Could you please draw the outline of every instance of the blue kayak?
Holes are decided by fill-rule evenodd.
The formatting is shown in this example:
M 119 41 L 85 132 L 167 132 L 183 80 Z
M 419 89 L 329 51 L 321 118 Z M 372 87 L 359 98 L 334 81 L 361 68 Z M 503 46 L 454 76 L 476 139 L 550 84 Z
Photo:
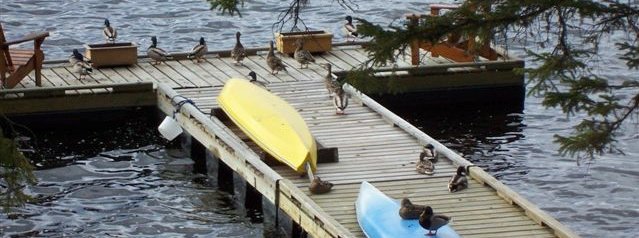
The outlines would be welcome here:
M 437 230 L 436 236 L 425 236 L 429 232 L 420 226 L 418 219 L 404 220 L 399 215 L 400 202 L 387 196 L 367 181 L 362 182 L 356 203 L 356 213 L 358 222 L 365 235 L 369 238 L 377 238 L 416 237 L 441 238 L 460 238 L 460 236 L 448 225 L 442 227 Z

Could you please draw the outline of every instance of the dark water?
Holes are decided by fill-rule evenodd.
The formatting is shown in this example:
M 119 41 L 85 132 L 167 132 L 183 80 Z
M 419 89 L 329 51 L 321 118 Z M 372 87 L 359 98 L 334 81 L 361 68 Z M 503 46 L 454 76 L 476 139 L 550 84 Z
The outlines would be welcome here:
M 18 131 L 30 139 L 24 143 L 34 150 L 26 153 L 34 162 L 39 183 L 26 189 L 36 200 L 22 208 L 18 208 L 9 215 L 0 214 L 0 232 L 1 236 L 89 237 L 260 237 L 263 231 L 261 220 L 246 216 L 237 209 L 232 194 L 221 191 L 205 177 L 193 173 L 194 162 L 183 151 L 176 149 L 177 145 L 170 144 L 160 137 L 156 129 L 159 124 L 154 110 L 135 110 L 86 115 L 73 115 L 89 122 L 79 127 L 59 122 L 56 115 L 49 121 L 36 120 L 36 125 L 19 119 L 34 132 L 34 136 L 23 130 Z M 97 120 L 89 117 L 109 117 L 109 120 Z
M 639 132 L 636 117 L 618 134 L 619 146 L 626 154 L 608 154 L 591 163 L 577 164 L 574 159 L 561 157 L 557 153 L 557 145 L 552 142 L 554 133 L 567 134 L 584 115 L 568 118 L 558 110 L 543 108 L 540 97 L 526 97 L 524 111 L 505 108 L 490 108 L 467 105 L 458 105 L 451 108 L 431 108 L 396 112 L 430 135 L 463 154 L 465 158 L 481 166 L 517 191 L 584 237 L 635 237 L 639 232 L 639 204 L 634 201 L 639 195 Z M 265 46 L 272 37 L 273 30 L 271 26 L 280 11 L 286 7 L 288 1 L 246 1 L 242 18 L 225 16 L 210 11 L 208 3 L 202 0 L 102 1 L 93 0 L 79 1 L 4 1 L 0 5 L 0 19 L 9 38 L 33 31 L 46 30 L 52 32 L 44 45 L 48 60 L 66 58 L 74 48 L 82 49 L 82 44 L 102 42 L 100 31 L 104 17 L 109 17 L 112 24 L 118 28 L 121 40 L 139 43 L 141 52 L 148 46 L 150 36 L 157 34 L 160 46 L 170 51 L 187 51 L 202 35 L 208 40 L 210 49 L 231 49 L 235 30 L 243 32 L 243 43 L 250 47 Z M 341 8 L 333 1 L 311 1 L 311 5 L 302 14 L 307 25 L 314 29 L 327 29 L 334 32 L 336 41 L 343 40 L 339 30 L 343 16 L 347 14 L 386 24 L 399 19 L 407 12 L 424 12 L 429 1 L 354 1 L 358 6 L 354 12 Z M 628 71 L 611 45 L 603 45 L 598 62 L 592 69 L 614 80 L 637 79 L 637 71 Z M 118 164 L 98 156 L 92 159 L 79 160 L 86 165 L 57 168 L 98 173 L 92 164 Z M 205 194 L 210 188 L 191 185 L 189 173 L 174 177 L 171 183 L 182 184 L 194 194 Z M 91 204 L 82 204 L 89 199 L 73 198 L 63 204 L 48 207 L 66 212 L 75 211 Z M 64 225 L 45 222 L 40 218 L 27 217 L 22 221 L 42 227 L 49 225 L 52 230 L 63 230 Z M 244 235 L 251 236 L 253 229 L 239 228 L 244 226 L 232 219 L 220 225 L 222 230 L 245 230 Z M 141 211 L 139 215 L 155 221 L 168 218 L 159 212 Z M 510 45 L 511 52 L 522 58 L 526 43 L 516 42 Z M 83 182 L 55 182 L 58 190 L 66 190 L 66 185 Z M 146 207 L 162 207 L 146 201 L 136 201 Z M 87 219 L 79 217 L 64 223 L 75 224 Z M 630 98 L 635 92 L 621 92 L 620 97 Z M 150 144 L 132 145 L 126 149 L 144 148 Z M 125 167 L 135 167 L 136 159 L 131 159 Z M 158 168 L 166 168 L 161 159 L 156 159 Z M 136 152 L 135 158 L 148 156 L 148 153 Z M 102 229 L 119 230 L 119 225 L 110 228 L 105 225 Z M 112 138 L 95 138 L 106 143 Z M 196 208 L 184 208 L 185 211 L 196 211 Z M 612 34 L 613 40 L 623 36 Z M 211 207 L 211 214 L 220 212 Z M 199 204 L 198 200 L 186 203 Z M 219 206 L 223 211 L 229 207 Z M 159 194 L 146 195 L 152 197 Z

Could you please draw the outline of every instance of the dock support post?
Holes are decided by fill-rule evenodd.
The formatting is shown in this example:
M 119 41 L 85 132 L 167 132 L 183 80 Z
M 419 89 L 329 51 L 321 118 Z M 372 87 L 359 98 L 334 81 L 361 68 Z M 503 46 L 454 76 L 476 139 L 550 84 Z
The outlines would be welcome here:
M 233 171 L 233 170 L 224 163 L 222 162 L 217 158 L 216 159 L 218 163 L 218 169 L 217 184 L 219 189 L 223 191 L 228 192 L 232 194 L 234 192 Z
M 294 222 L 292 223 L 291 238 L 307 238 L 308 236 L 308 235 L 304 230 L 298 223 Z
M 192 138 L 191 139 L 191 145 L 190 152 L 191 158 L 194 162 L 193 167 L 193 173 L 198 174 L 202 174 L 206 175 L 207 173 L 206 156 L 206 148 L 199 141 Z

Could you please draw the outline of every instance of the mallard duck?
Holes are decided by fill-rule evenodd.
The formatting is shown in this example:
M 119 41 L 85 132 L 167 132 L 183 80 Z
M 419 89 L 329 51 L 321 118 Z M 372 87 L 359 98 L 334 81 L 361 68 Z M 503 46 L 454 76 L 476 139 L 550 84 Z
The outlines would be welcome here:
M 252 83 L 265 88 L 266 87 L 266 83 L 257 80 L 257 76 L 255 72 L 254 71 L 250 71 L 248 75 L 250 78 L 249 82 L 250 81 Z
M 435 165 L 430 161 L 428 160 L 421 160 L 421 159 L 417 162 L 416 167 L 416 171 L 421 174 L 431 175 L 434 174 Z
M 117 32 L 115 28 L 111 26 L 109 20 L 107 19 L 105 19 L 104 23 L 104 27 L 102 32 L 104 37 L 105 37 L 106 43 L 115 43 L 115 41 L 117 37 Z
M 91 64 L 85 61 L 78 61 L 73 64 L 73 71 L 79 75 L 79 80 L 81 80 L 85 78 L 88 75 L 92 73 L 92 68 Z
M 351 16 L 346 16 L 345 18 L 345 22 L 342 28 L 342 31 L 345 37 L 347 42 L 348 42 L 352 37 L 353 41 L 358 37 L 358 34 L 356 26 L 353 25 Z
M 463 167 L 464 166 L 459 166 L 457 169 L 456 173 L 450 180 L 448 184 L 448 188 L 450 192 L 456 192 L 467 188 L 468 186 L 468 181 L 466 177 L 467 173 L 467 168 Z
M 235 65 L 242 65 L 242 61 L 246 56 L 245 48 L 243 46 L 240 41 L 241 32 L 236 32 L 236 42 L 234 47 L 231 51 L 231 56 L 234 60 Z
M 329 95 L 333 95 L 334 92 L 336 88 L 341 88 L 341 85 L 335 80 L 333 80 L 332 69 L 332 65 L 329 63 L 321 64 L 321 66 L 327 70 L 327 73 L 325 77 L 324 76 L 324 81 L 325 87 L 326 87 L 329 94 Z
M 172 56 L 164 50 L 160 48 L 157 47 L 157 39 L 154 35 L 151 39 L 152 43 L 150 47 L 147 50 L 147 55 L 153 60 L 153 64 L 160 64 L 164 61 L 172 58 Z
M 342 87 L 336 87 L 333 96 L 333 103 L 336 109 L 336 114 L 341 115 L 343 115 L 345 110 L 348 105 L 348 96 L 345 92 Z
M 71 66 L 73 66 L 78 62 L 86 62 L 90 63 L 90 59 L 87 58 L 82 55 L 77 49 L 73 49 L 73 53 L 72 54 L 69 58 L 69 62 Z
M 433 145 L 429 143 L 423 147 L 423 151 L 420 154 L 420 161 L 425 159 L 423 158 L 425 158 L 433 163 L 437 163 L 438 159 L 438 156 L 436 150 L 435 150 Z
M 314 194 L 321 194 L 325 193 L 330 192 L 333 186 L 334 185 L 330 182 L 326 181 L 322 181 L 319 176 L 314 176 L 314 177 L 309 187 L 309 190 Z
M 266 58 L 267 64 L 268 66 L 271 70 L 271 74 L 276 74 L 280 71 L 286 71 L 286 67 L 283 63 L 281 59 L 275 55 L 273 47 L 273 41 L 270 41 L 270 44 L 269 51 Z
M 423 212 L 420 214 L 419 219 L 419 223 L 424 229 L 428 230 L 427 236 L 435 236 L 437 232 L 437 229 L 441 228 L 441 227 L 446 225 L 450 221 L 450 217 L 438 214 L 434 214 L 432 209 L 430 206 L 426 206 Z M 435 231 L 434 233 L 432 232 Z
M 400 207 L 399 214 L 402 219 L 418 219 L 423 211 L 425 210 L 426 206 L 413 204 L 408 198 L 403 198 L 401 201 Z
M 192 59 L 196 59 L 196 63 L 197 61 L 198 63 L 204 60 L 204 55 L 207 53 L 208 49 L 204 38 L 202 37 L 201 37 L 198 44 L 194 46 L 190 52 L 188 53 L 187 58 Z
M 300 64 L 300 68 L 304 68 L 305 64 L 307 69 L 308 68 L 308 64 L 312 62 L 312 63 L 316 62 L 312 55 L 308 50 L 303 49 L 303 44 L 304 46 L 303 40 L 299 39 L 295 42 L 297 47 L 294 53 L 294 57 Z

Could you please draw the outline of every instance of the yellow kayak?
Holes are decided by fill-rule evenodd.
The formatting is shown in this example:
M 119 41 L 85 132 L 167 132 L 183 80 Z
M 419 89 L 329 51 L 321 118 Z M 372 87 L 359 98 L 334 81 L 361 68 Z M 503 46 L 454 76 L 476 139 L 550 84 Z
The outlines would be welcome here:
M 309 162 L 312 172 L 316 171 L 317 155 L 316 144 L 304 120 L 294 108 L 281 98 L 258 86 L 246 80 L 240 79 L 229 79 L 217 98 L 220 107 L 237 126 L 265 151 L 278 160 L 286 164 L 297 172 L 302 173 L 306 171 L 305 164 Z

